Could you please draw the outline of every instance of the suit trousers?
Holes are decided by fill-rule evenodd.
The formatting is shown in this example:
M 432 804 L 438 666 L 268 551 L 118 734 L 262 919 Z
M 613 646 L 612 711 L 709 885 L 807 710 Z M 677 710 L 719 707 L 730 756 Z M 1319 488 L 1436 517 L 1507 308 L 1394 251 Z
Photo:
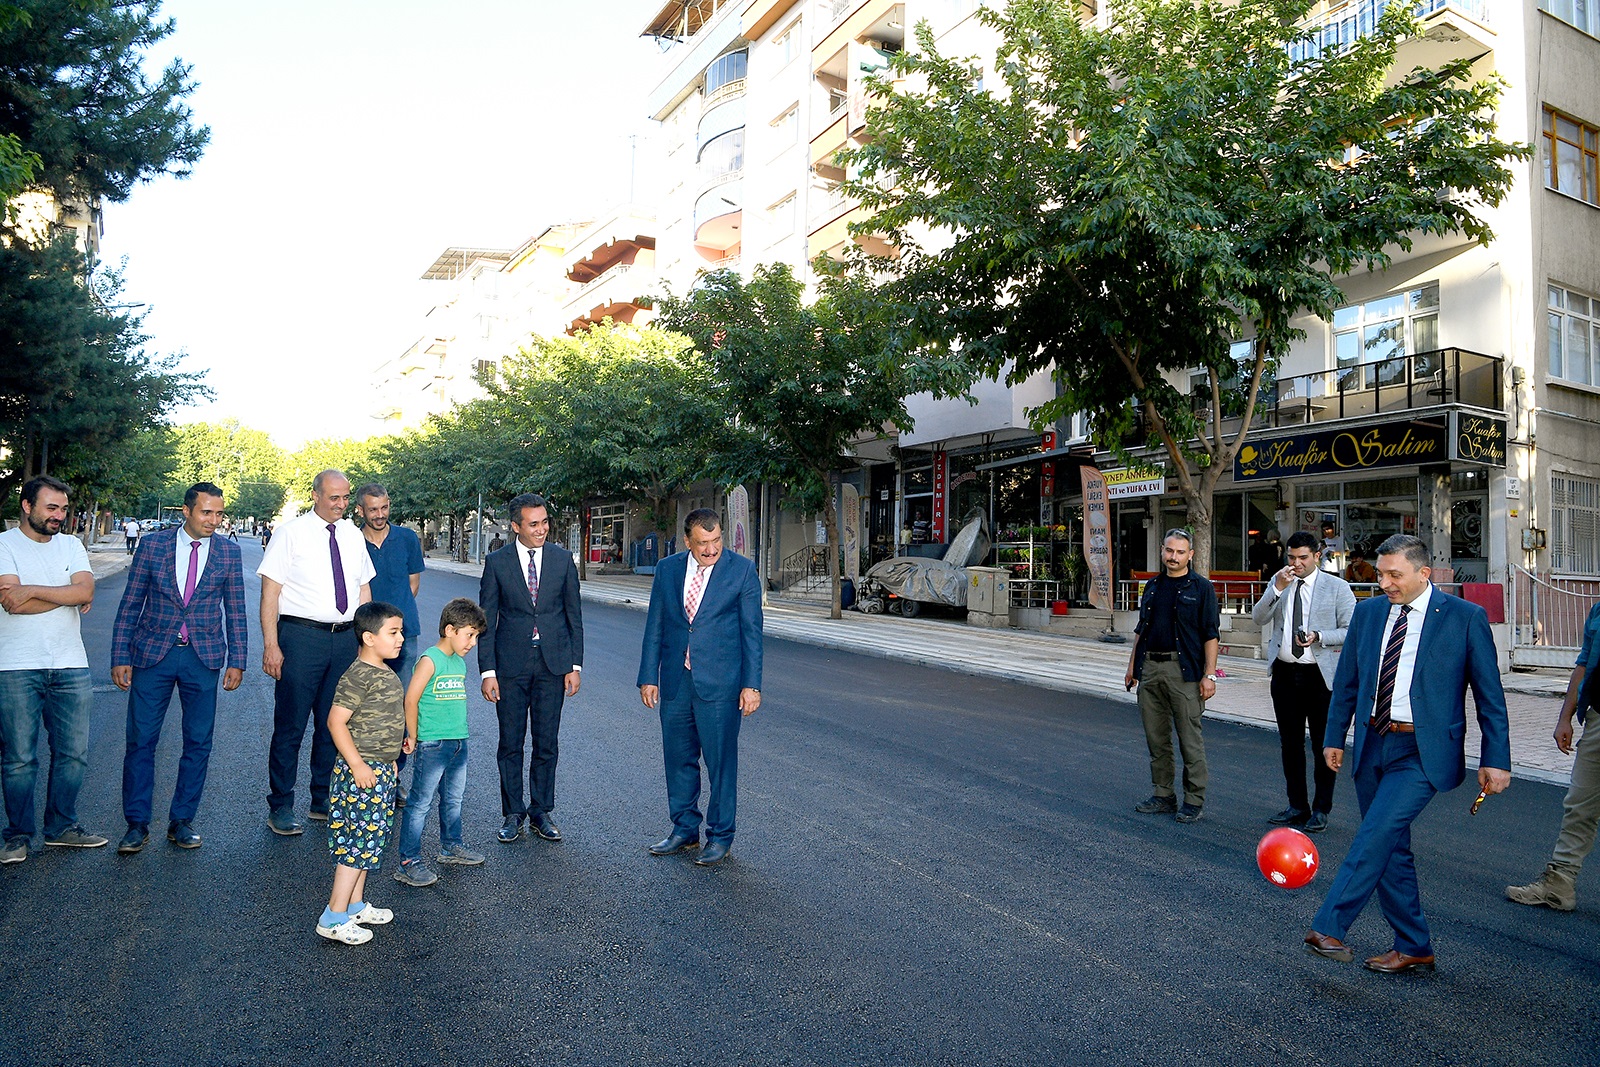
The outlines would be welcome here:
M 284 656 L 281 676 L 275 685 L 274 726 L 269 755 L 269 805 L 273 810 L 294 805 L 300 751 L 308 719 L 314 723 L 310 759 L 310 794 L 312 807 L 325 811 L 328 802 L 329 784 L 337 754 L 326 724 L 338 680 L 357 658 L 358 646 L 354 628 L 338 633 L 282 622 L 278 628 L 279 646 Z
M 1270 668 L 1270 688 L 1280 741 L 1282 761 L 1289 806 L 1302 811 L 1312 810 L 1326 814 L 1331 811 L 1337 775 L 1321 756 L 1331 695 L 1319 668 L 1314 664 L 1294 664 L 1275 659 Z M 1305 763 L 1308 725 L 1315 787 L 1314 797 L 1308 805 Z
M 706 701 L 695 693 L 691 678 L 686 677 L 673 700 L 662 700 L 659 707 L 670 816 L 675 832 L 698 836 L 702 821 L 699 805 L 701 786 L 700 762 L 703 757 L 710 786 L 704 818 L 707 842 L 732 843 L 736 827 L 738 737 L 742 720 L 737 697 Z
M 1363 821 L 1314 921 L 1315 931 L 1344 940 L 1350 927 L 1376 890 L 1382 914 L 1395 932 L 1394 949 L 1408 955 L 1432 955 L 1429 929 L 1422 911 L 1410 831 L 1411 824 L 1438 792 L 1424 774 L 1414 734 L 1391 732 L 1380 737 L 1368 724 L 1356 728 L 1372 731 L 1363 743 L 1363 759 L 1354 776 Z
M 174 689 L 178 691 L 182 712 L 183 747 L 169 813 L 169 820 L 192 820 L 196 814 L 206 779 L 212 745 L 220 669 L 205 668 L 189 645 L 178 645 L 152 667 L 134 668 L 129 692 L 122 786 L 124 817 L 129 824 L 148 827 L 152 817 L 155 753 Z
M 1562 820 L 1551 863 L 1559 869 L 1575 879 L 1596 841 L 1597 828 L 1600 824 L 1600 711 L 1591 710 L 1577 744 L 1569 788 L 1564 799 Z
M 499 723 L 498 765 L 501 787 L 503 816 L 547 813 L 555 809 L 555 780 L 559 751 L 558 740 L 564 697 L 564 676 L 553 673 L 546 666 L 538 649 L 534 649 L 528 662 L 518 671 L 497 670 L 501 698 L 496 707 Z M 522 764 L 525 738 L 529 741 L 527 801 L 524 800 Z
M 1175 731 L 1183 760 L 1183 801 L 1203 808 L 1208 776 L 1202 732 L 1203 701 L 1198 682 L 1186 682 L 1176 661 L 1159 662 L 1146 658 L 1142 665 L 1137 695 L 1150 756 L 1153 789 L 1157 796 L 1173 796 L 1175 767 L 1173 737 Z

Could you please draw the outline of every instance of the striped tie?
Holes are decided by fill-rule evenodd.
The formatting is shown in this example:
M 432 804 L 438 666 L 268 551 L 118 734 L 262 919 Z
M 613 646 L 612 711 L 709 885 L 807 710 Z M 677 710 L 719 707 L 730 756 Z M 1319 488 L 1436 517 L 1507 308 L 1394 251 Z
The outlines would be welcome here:
M 527 582 L 531 599 L 537 612 L 537 601 L 539 586 L 539 578 L 535 553 L 530 550 L 528 557 L 528 567 Z M 531 637 L 531 642 L 538 642 L 540 638 L 535 613 L 535 620 Z
M 1407 615 L 1411 609 L 1409 605 L 1403 605 L 1385 646 L 1381 664 L 1372 724 L 1380 736 L 1387 733 L 1391 726 L 1391 707 L 1396 677 L 1408 627 Z

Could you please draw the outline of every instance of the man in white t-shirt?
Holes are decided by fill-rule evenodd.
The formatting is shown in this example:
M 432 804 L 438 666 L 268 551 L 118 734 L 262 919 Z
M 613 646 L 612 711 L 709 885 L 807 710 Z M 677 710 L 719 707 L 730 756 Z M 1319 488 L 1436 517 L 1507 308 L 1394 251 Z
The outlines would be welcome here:
M 95 584 L 84 547 L 75 537 L 57 535 L 70 515 L 69 487 L 54 477 L 41 476 L 23 485 L 20 528 L 0 533 L 0 715 L 0 736 L 4 742 L 3 774 L 6 827 L 0 864 L 20 863 L 28 858 L 35 831 L 35 794 L 40 726 L 48 732 L 51 758 L 44 827 L 46 845 L 87 848 L 104 846 L 108 839 L 85 831 L 76 818 L 76 802 L 87 764 L 92 688 L 78 617 L 92 604 Z
M 128 555 L 134 555 L 141 532 L 138 520 L 130 517 L 123 526 Z
M 352 627 L 356 608 L 371 599 L 370 583 L 375 573 L 362 532 L 344 517 L 351 500 L 351 485 L 344 473 L 327 469 L 313 479 L 313 509 L 277 527 L 258 568 L 262 586 L 260 616 L 263 638 L 263 670 L 276 680 L 273 731 L 269 756 L 269 829 L 283 836 L 302 834 L 304 827 L 293 815 L 300 750 L 308 718 L 313 722 L 309 818 L 326 822 L 330 780 L 337 753 L 326 725 L 336 682 L 358 655 L 357 637 Z

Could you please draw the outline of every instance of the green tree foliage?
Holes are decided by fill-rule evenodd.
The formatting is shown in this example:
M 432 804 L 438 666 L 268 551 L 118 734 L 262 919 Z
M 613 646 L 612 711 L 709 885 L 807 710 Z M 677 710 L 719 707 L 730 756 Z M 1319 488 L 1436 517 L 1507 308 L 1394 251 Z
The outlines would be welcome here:
M 1290 320 L 1303 311 L 1327 318 L 1342 301 L 1337 278 L 1358 268 L 1382 269 L 1418 235 L 1459 233 L 1484 243 L 1492 236 L 1481 212 L 1503 201 L 1512 179 L 1505 162 L 1528 157 L 1529 147 L 1499 140 L 1493 121 L 1500 82 L 1472 80 L 1469 61 L 1392 78 L 1398 44 L 1419 31 L 1405 4 L 1392 4 L 1374 32 L 1342 51 L 1292 61 L 1292 48 L 1312 41 L 1300 26 L 1312 0 L 1113 0 L 1109 30 L 1082 24 L 1079 4 L 1054 0 L 1013 0 L 1004 13 L 978 13 L 1001 38 L 992 76 L 983 81 L 975 64 L 939 55 L 925 24 L 917 29 L 918 50 L 895 55 L 870 121 L 872 141 L 850 154 L 851 191 L 875 216 L 858 230 L 884 235 L 898 251 L 892 260 L 859 256 L 854 268 L 865 277 L 886 278 L 885 304 L 928 358 L 964 361 L 967 381 L 1004 374 L 1014 383 L 1043 368 L 1053 372 L 1060 396 L 1034 414 L 1040 424 L 1081 409 L 1093 414 L 1100 444 L 1122 452 L 1137 442 L 1165 451 L 1187 501 L 1201 565 L 1209 565 L 1212 492 L 1242 443 L 1263 384 L 1297 333 Z M 1210 372 L 1210 424 L 1200 419 L 1183 383 L 1196 366 Z M 1255 338 L 1255 353 L 1242 369 L 1229 358 L 1229 341 Z M 1224 431 L 1223 413 L 1242 414 L 1238 430 Z M 902 78 L 915 89 L 896 94 L 887 77 Z
M 906 365 L 890 345 L 890 331 L 880 323 L 874 292 L 850 278 L 825 278 L 815 303 L 805 304 L 803 287 L 786 264 L 757 267 L 747 284 L 730 270 L 707 274 L 687 297 L 663 300 L 660 324 L 690 337 L 705 363 L 703 390 L 715 410 L 735 420 L 743 433 L 709 454 L 712 470 L 728 483 L 756 477 L 785 485 L 796 507 L 823 515 L 833 587 L 832 617 L 839 618 L 839 527 L 833 474 L 859 434 L 880 432 L 887 423 L 904 430 L 912 427 L 903 398 L 926 387 L 919 367 Z
M 146 55 L 174 32 L 173 20 L 159 18 L 159 0 L 24 0 L 16 5 L 24 17 L 0 20 L 0 135 L 11 135 L 39 158 L 31 180 L 64 200 L 125 200 L 135 185 L 164 173 L 186 175 L 209 141 L 209 129 L 195 125 L 185 99 L 195 88 L 190 67 L 176 58 L 153 80 L 143 68 Z
M 229 418 L 217 423 L 190 423 L 172 429 L 174 465 L 165 496 L 180 495 L 197 482 L 210 481 L 222 489 L 227 510 L 235 518 L 255 517 L 263 520 L 276 515 L 286 499 L 287 456 L 265 432 L 241 425 L 238 420 Z
M 379 456 L 386 442 L 384 438 L 355 439 L 351 438 L 323 438 L 310 441 L 287 458 L 284 469 L 284 483 L 292 506 L 310 506 L 312 481 L 322 470 L 335 469 L 343 471 L 349 479 L 353 490 L 366 482 L 381 481 L 382 468 Z

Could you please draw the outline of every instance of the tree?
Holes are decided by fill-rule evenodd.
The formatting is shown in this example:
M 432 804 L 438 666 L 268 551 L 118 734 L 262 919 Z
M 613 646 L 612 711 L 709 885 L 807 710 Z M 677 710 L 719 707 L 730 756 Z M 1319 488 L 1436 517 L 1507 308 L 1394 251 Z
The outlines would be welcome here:
M 1373 31 L 1341 52 L 1321 51 L 1302 24 L 1312 0 L 1244 0 L 1240 4 L 1183 0 L 1113 0 L 1109 29 L 1080 22 L 1080 5 L 1059 0 L 1014 0 L 1003 14 L 981 9 L 978 17 L 1000 35 L 993 80 L 982 84 L 979 67 L 939 55 L 926 24 L 917 28 L 918 51 L 893 56 L 890 74 L 876 77 L 870 142 L 847 155 L 855 177 L 847 187 L 873 214 L 857 231 L 881 234 L 897 249 L 893 258 L 854 257 L 857 276 L 883 279 L 883 304 L 924 358 L 963 360 L 966 382 L 1006 374 L 1013 384 L 1042 369 L 1052 370 L 1060 395 L 1033 414 L 1039 425 L 1080 409 L 1093 415 L 1098 443 L 1127 458 L 1131 442 L 1164 451 L 1188 505 L 1200 568 L 1210 569 L 1213 491 L 1245 440 L 1262 388 L 1299 332 L 1291 320 L 1306 311 L 1326 319 L 1343 300 L 1336 279 L 1358 268 L 1381 270 L 1418 235 L 1460 233 L 1484 244 L 1493 236 L 1479 212 L 1502 202 L 1513 178 L 1504 163 L 1527 158 L 1531 148 L 1498 139 L 1493 111 L 1502 83 L 1470 80 L 1470 60 L 1412 72 L 1390 84 L 1398 44 L 1419 31 L 1407 5 L 1392 3 Z M 1208 417 L 1168 378 L 1193 368 L 1209 375 Z M 1234 340 L 1256 342 L 1241 366 L 1228 353 Z M 890 76 L 922 87 L 895 94 Z
M 382 469 L 379 457 L 386 439 L 323 438 L 310 441 L 288 457 L 283 470 L 288 498 L 296 504 L 309 502 L 314 477 L 326 469 L 342 470 L 350 480 L 352 493 L 364 483 L 378 480 Z
M 840 618 L 839 522 L 835 497 L 835 471 L 857 437 L 891 424 L 905 431 L 912 427 L 903 398 L 925 387 L 925 380 L 901 361 L 875 311 L 876 293 L 852 278 L 824 277 L 813 305 L 803 303 L 803 287 L 786 264 L 757 267 L 746 284 L 731 270 L 708 273 L 688 296 L 663 300 L 660 324 L 690 337 L 705 362 L 705 395 L 744 431 L 711 457 L 712 467 L 727 483 L 758 477 L 782 484 L 797 507 L 823 516 L 832 586 L 831 617 Z
M 36 157 L 30 180 L 64 201 L 125 200 L 136 185 L 166 172 L 184 177 L 208 144 L 209 129 L 195 125 L 185 99 L 195 88 L 190 66 L 175 58 L 153 81 L 142 68 L 146 55 L 174 32 L 173 20 L 158 18 L 159 0 L 38 0 L 17 6 L 23 17 L 0 17 L 0 136 L 10 135 Z
M 229 514 L 240 519 L 247 516 L 265 519 L 277 514 L 285 501 L 287 456 L 263 431 L 243 426 L 238 420 L 230 418 L 215 424 L 193 423 L 176 427 L 173 432 L 175 460 L 173 474 L 166 495 L 180 494 L 193 484 L 204 481 L 212 482 L 221 488 Z

